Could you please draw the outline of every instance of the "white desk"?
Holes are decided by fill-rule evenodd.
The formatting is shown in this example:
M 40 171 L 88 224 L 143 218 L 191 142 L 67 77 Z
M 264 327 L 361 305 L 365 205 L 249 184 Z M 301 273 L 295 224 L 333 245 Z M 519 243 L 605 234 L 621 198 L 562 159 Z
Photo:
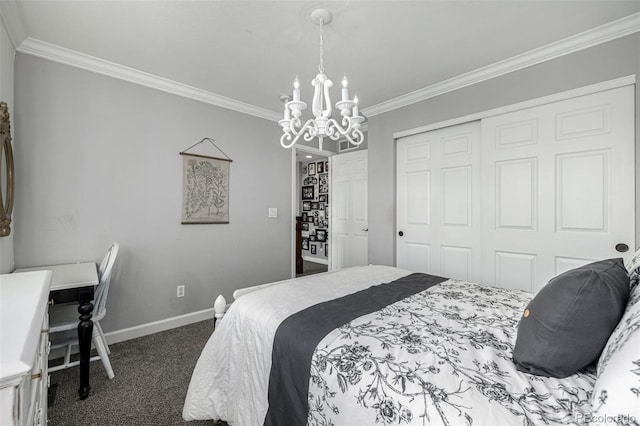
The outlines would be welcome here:
M 50 291 L 55 291 L 78 288 L 90 286 L 97 286 L 99 281 L 95 262 L 78 263 L 22 268 L 16 269 L 14 273 L 33 271 L 52 270 L 52 277 Z
M 90 389 L 89 378 L 90 355 L 93 326 L 91 319 L 93 308 L 92 301 L 95 287 L 99 282 L 96 264 L 92 262 L 79 263 L 32 267 L 15 269 L 14 273 L 47 270 L 52 272 L 50 292 L 50 298 L 56 303 L 75 301 L 79 303 L 78 310 L 79 314 L 78 335 L 80 358 L 80 387 L 78 392 L 81 399 L 87 399 Z

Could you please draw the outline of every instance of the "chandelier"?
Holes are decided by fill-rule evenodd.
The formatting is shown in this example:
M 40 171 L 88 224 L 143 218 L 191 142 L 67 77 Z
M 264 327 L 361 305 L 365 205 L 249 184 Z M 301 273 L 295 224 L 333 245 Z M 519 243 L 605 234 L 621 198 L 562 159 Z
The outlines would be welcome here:
M 301 119 L 302 111 L 306 109 L 307 104 L 300 100 L 300 84 L 297 77 L 294 82 L 292 97 L 284 96 L 284 118 L 278 122 L 283 129 L 283 134 L 280 140 L 282 147 L 289 148 L 298 142 L 302 136 L 307 143 L 318 137 L 319 149 L 322 150 L 324 137 L 335 141 L 344 138 L 354 145 L 360 145 L 363 141 L 363 134 L 360 128 L 365 118 L 359 114 L 357 95 L 353 99 L 349 99 L 349 90 L 346 76 L 342 81 L 342 93 L 341 100 L 334 105 L 340 112 L 342 118 L 340 123 L 332 117 L 332 108 L 329 89 L 334 85 L 324 72 L 323 55 L 323 26 L 330 23 L 332 17 L 331 12 L 325 9 L 317 9 L 311 13 L 311 21 L 319 25 L 320 41 L 320 49 L 318 73 L 311 83 L 314 87 L 314 94 L 312 102 L 312 112 L 314 116 L 303 123 Z

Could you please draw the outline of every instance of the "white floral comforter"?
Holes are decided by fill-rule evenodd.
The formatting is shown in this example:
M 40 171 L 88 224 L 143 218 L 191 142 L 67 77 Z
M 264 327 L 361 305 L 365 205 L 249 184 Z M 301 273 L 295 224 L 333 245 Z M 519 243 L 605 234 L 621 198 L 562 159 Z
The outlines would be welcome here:
M 517 370 L 511 358 L 520 316 L 531 297 L 529 293 L 450 280 L 389 306 L 382 310 L 359 318 L 333 331 L 318 346 L 313 357 L 309 397 L 310 409 L 308 424 L 315 425 L 381 424 L 442 425 L 526 425 L 579 423 L 591 409 L 589 398 L 595 382 L 594 374 L 581 372 L 565 379 L 545 378 L 522 373 Z
M 589 398 L 596 378 L 593 373 L 582 372 L 564 379 L 543 378 L 518 372 L 510 359 L 521 313 L 532 294 L 449 280 L 373 313 L 362 316 L 329 333 L 318 345 L 312 359 L 309 387 L 309 425 L 374 425 L 378 424 L 445 425 L 471 424 L 478 425 L 577 424 L 590 411 Z M 369 266 L 288 281 L 241 297 L 235 302 L 207 344 L 194 371 L 183 411 L 184 419 L 223 419 L 233 426 L 262 425 L 267 409 L 267 395 L 273 339 L 278 325 L 290 315 L 312 305 L 408 275 L 409 271 L 384 266 Z

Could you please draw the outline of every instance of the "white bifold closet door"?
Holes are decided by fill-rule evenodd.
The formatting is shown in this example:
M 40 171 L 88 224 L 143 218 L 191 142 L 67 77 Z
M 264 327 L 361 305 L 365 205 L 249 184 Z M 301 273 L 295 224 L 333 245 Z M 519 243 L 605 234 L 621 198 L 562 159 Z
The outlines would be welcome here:
M 397 225 L 396 246 L 398 267 L 447 277 L 478 282 L 481 278 L 481 261 L 480 160 L 480 122 L 472 122 L 403 138 L 397 141 Z
M 629 257 L 635 249 L 635 194 L 634 105 L 633 85 L 495 116 L 472 122 L 402 138 L 397 141 L 397 266 L 438 275 L 536 292 L 552 277 L 567 270 L 596 260 L 614 257 Z M 626 245 L 628 252 L 618 251 Z
M 631 255 L 635 250 L 635 217 L 634 93 L 632 85 L 489 118 L 482 120 L 483 216 L 483 281 L 503 287 L 517 288 L 537 292 L 552 276 L 595 260 Z M 629 246 L 629 251 L 622 253 L 615 249 L 618 244 Z

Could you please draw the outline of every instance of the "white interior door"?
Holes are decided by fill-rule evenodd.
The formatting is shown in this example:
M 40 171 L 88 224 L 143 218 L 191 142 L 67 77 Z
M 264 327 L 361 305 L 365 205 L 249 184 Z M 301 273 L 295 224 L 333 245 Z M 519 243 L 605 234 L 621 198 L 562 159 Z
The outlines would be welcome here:
M 358 150 L 353 152 L 337 155 L 330 158 L 331 178 L 331 221 L 330 225 L 331 233 L 331 244 L 330 253 L 332 270 L 340 269 L 351 266 L 368 264 L 368 201 L 368 150 Z
M 492 117 L 482 120 L 483 220 L 483 283 L 537 292 L 550 278 L 560 273 L 595 260 L 631 255 L 635 247 L 634 214 L 635 210 L 634 139 L 634 96 L 633 85 Z M 630 251 L 624 254 L 616 250 L 616 244 L 626 244 Z
M 480 123 L 476 121 L 423 133 L 399 139 L 397 145 L 397 231 L 396 240 L 397 266 L 411 270 L 465 280 L 479 281 L 481 277 L 481 231 L 480 146 Z

